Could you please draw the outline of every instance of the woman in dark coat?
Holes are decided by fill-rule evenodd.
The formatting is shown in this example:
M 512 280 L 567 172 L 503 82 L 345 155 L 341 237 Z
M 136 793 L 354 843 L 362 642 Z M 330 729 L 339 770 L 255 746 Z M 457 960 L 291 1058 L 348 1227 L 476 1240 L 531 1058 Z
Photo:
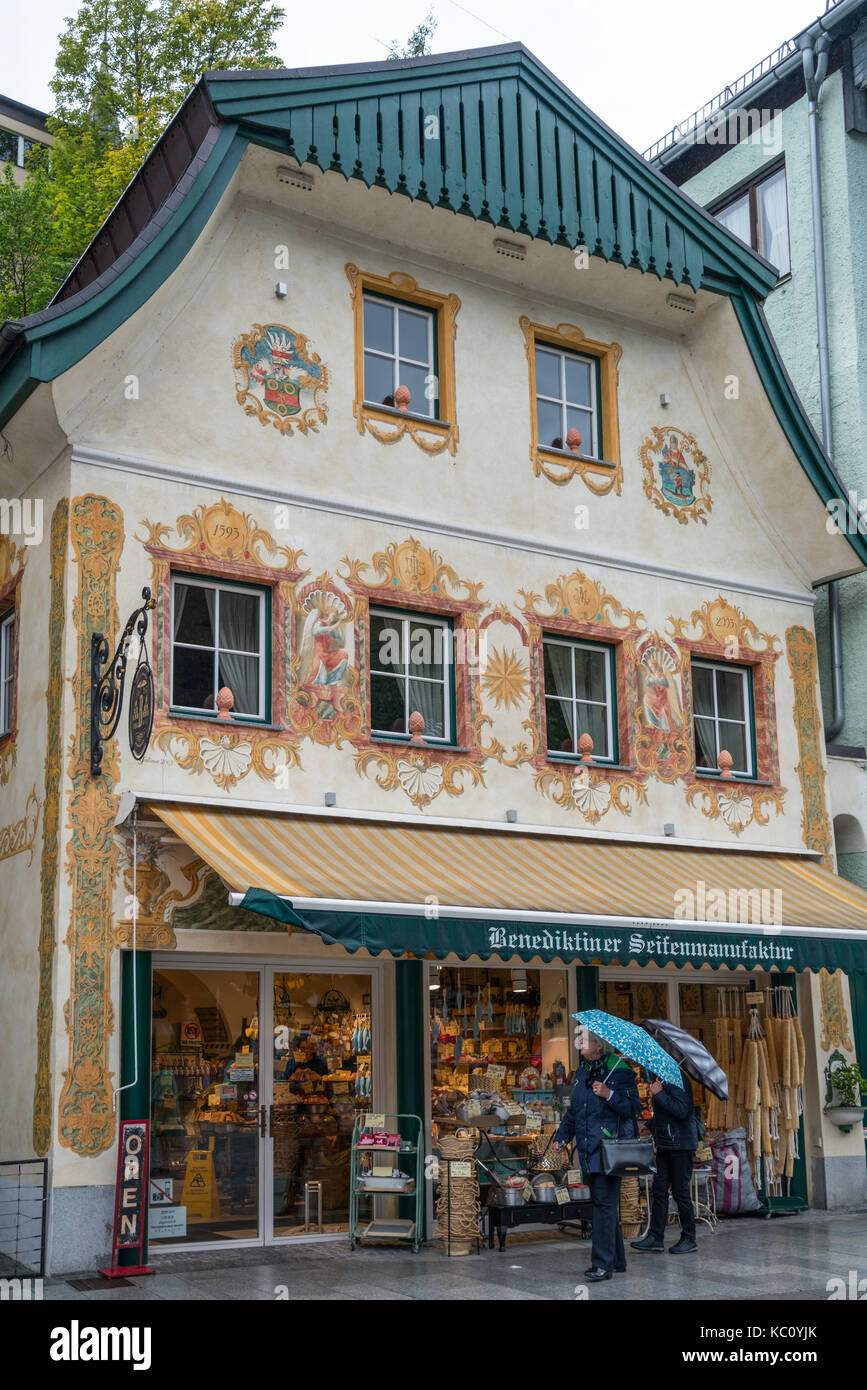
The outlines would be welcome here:
M 584 1276 L 590 1281 L 609 1279 L 614 1271 L 626 1271 L 625 1251 L 619 1220 L 621 1176 L 607 1176 L 602 1172 L 601 1143 L 603 1136 L 614 1138 L 622 1127 L 624 1139 L 637 1132 L 636 1117 L 642 1112 L 635 1076 L 629 1064 L 614 1054 L 606 1054 L 603 1040 L 586 1033 L 580 1049 L 585 1062 L 577 1070 L 569 1106 L 554 1137 L 555 1151 L 574 1139 L 585 1182 L 590 1188 L 593 1207 L 591 1264 Z
M 693 1154 L 698 1145 L 698 1136 L 693 1095 L 690 1083 L 681 1069 L 683 1088 L 655 1079 L 650 1088 L 653 1099 L 652 1129 L 655 1143 L 657 1172 L 654 1176 L 650 1228 L 644 1239 L 631 1242 L 632 1247 L 640 1251 L 662 1252 L 664 1248 L 664 1235 L 668 1212 L 668 1194 L 670 1188 L 678 1209 L 681 1237 L 671 1248 L 669 1253 L 690 1253 L 697 1249 L 695 1237 L 695 1214 L 690 1193 Z

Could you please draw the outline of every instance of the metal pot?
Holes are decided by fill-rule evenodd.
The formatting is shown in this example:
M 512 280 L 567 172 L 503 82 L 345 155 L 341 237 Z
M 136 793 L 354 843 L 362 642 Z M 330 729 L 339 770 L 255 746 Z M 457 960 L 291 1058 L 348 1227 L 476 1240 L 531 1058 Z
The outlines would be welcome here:
M 491 1199 L 494 1205 L 505 1207 L 518 1207 L 524 1204 L 523 1188 L 500 1187 L 495 1190 Z
M 531 1179 L 531 1184 L 534 1190 L 534 1202 L 552 1204 L 556 1202 L 555 1190 L 556 1184 L 553 1177 L 545 1173 L 539 1173 Z

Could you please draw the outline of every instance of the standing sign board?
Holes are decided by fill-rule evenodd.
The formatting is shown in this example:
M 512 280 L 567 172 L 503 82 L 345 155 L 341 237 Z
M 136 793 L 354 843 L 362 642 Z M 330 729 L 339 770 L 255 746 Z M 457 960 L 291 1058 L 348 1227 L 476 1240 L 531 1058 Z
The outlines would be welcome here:
M 98 1270 L 107 1279 L 154 1273 L 153 1269 L 141 1264 L 145 1235 L 145 1217 L 148 1171 L 149 1121 L 126 1121 L 121 1123 L 119 1148 L 111 1266 Z M 120 1251 L 138 1249 L 138 1263 L 131 1265 L 118 1264 Z

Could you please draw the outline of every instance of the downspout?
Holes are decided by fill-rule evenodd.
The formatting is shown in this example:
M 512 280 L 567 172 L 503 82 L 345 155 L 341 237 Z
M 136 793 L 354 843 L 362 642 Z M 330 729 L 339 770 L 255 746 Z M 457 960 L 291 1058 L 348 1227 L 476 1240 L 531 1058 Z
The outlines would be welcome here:
M 818 106 L 819 90 L 827 74 L 831 39 L 823 32 L 816 39 L 808 30 L 799 39 L 808 105 L 808 117 L 815 272 L 822 437 L 827 454 L 832 457 L 833 447 L 824 244 L 819 137 Z M 830 655 L 831 659 L 832 719 L 825 732 L 826 742 L 831 743 L 840 735 L 845 719 L 841 629 L 838 581 L 830 581 L 828 585 Z

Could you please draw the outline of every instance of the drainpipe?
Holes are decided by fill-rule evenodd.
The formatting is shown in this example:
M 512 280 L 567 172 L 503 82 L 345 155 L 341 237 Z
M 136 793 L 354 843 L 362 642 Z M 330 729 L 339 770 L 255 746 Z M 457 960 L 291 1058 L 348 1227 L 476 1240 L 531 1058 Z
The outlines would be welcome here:
M 827 74 L 831 39 L 823 32 L 816 38 L 807 30 L 799 39 L 808 105 L 808 116 L 815 271 L 822 436 L 826 451 L 831 458 L 833 449 L 824 244 L 819 137 L 818 106 L 819 90 Z M 839 592 L 838 581 L 830 581 L 828 587 L 832 698 L 832 719 L 825 732 L 826 742 L 830 743 L 839 736 L 844 724 L 845 714 Z

